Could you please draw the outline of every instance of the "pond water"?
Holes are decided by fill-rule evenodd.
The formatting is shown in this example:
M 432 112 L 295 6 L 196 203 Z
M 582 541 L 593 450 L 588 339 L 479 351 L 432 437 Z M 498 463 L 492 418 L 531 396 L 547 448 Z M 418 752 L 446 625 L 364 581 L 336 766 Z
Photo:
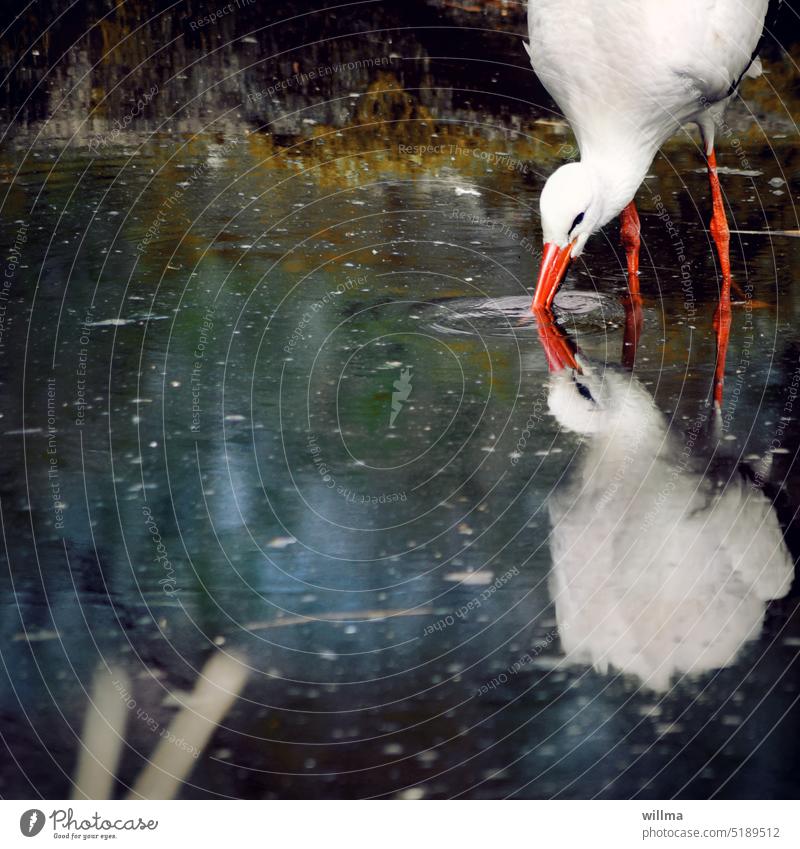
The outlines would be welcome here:
M 407 152 L 405 136 L 369 147 L 366 132 L 346 150 L 336 133 L 283 149 L 258 134 L 147 140 L 92 153 L 42 144 L 0 162 L 8 191 L 1 235 L 7 250 L 1 356 L 2 518 L 7 568 L 2 577 L 0 720 L 8 757 L 0 768 L 1 795 L 68 797 L 88 698 L 95 677 L 126 675 L 136 707 L 128 712 L 116 795 L 132 784 L 212 653 L 231 653 L 248 667 L 247 681 L 179 790 L 182 797 L 719 797 L 797 795 L 800 618 L 791 584 L 797 537 L 800 356 L 795 156 L 788 138 L 750 143 L 747 170 L 730 154 L 724 184 L 732 215 L 736 299 L 722 408 L 708 407 L 714 377 L 717 274 L 706 227 L 708 190 L 696 147 L 683 137 L 658 159 L 643 189 L 642 328 L 632 371 L 625 366 L 626 282 L 615 229 L 595 238 L 556 301 L 557 339 L 580 347 L 584 388 L 554 379 L 529 304 L 539 256 L 538 196 L 561 140 L 543 124 L 540 138 L 452 133 L 432 142 L 440 151 Z M 654 629 L 661 594 L 680 601 L 682 621 Z M 600 418 L 578 407 L 600 401 Z

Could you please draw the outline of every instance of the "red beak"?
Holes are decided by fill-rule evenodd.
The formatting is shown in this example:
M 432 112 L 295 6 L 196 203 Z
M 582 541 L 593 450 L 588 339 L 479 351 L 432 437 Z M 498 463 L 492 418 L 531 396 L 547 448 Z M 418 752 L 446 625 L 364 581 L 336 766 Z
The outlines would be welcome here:
M 553 301 L 557 291 L 565 275 L 570 262 L 574 242 L 562 248 L 552 243 L 544 244 L 541 266 L 532 307 L 532 311 L 551 307 Z

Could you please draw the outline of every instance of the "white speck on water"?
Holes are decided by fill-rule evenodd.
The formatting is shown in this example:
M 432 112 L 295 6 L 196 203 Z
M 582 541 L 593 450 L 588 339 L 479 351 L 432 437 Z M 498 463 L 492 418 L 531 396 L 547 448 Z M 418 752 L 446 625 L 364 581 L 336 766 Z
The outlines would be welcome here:
M 133 323 L 136 320 L 130 319 L 124 319 L 115 318 L 111 319 L 106 319 L 94 322 L 90 322 L 87 326 L 121 326 Z
M 530 665 L 534 668 L 542 670 L 547 670 L 551 671 L 559 668 L 562 662 L 562 658 L 556 655 L 543 655 L 536 656 Z M 551 681 L 555 680 L 554 676 Z
M 280 536 L 272 539 L 267 545 L 268 548 L 282 550 L 296 543 L 297 541 L 294 537 L 288 536 Z
M 166 320 L 171 316 L 161 316 L 149 314 L 124 319 L 120 318 L 113 318 L 100 320 L 88 323 L 87 326 L 93 327 L 112 326 L 123 326 L 136 323 L 140 321 L 147 321 Z
M 232 414 L 225 416 L 225 421 L 236 422 L 245 421 L 245 417 L 241 415 L 235 414 Z
M 716 172 L 721 175 L 749 177 L 756 177 L 763 176 L 763 171 L 733 168 L 725 166 L 719 166 Z M 700 168 L 698 169 L 694 169 L 694 173 L 707 174 L 707 168 Z
M 490 769 L 490 770 L 485 771 L 482 775 L 483 780 L 487 781 L 494 780 L 498 780 L 506 777 L 507 774 L 505 770 Z
M 471 195 L 480 197 L 482 193 L 472 188 L 463 188 L 460 186 L 455 186 L 455 194 L 458 196 Z
M 425 789 L 421 787 L 413 787 L 403 791 L 398 794 L 398 799 L 414 801 L 423 799 L 425 797 L 426 793 Z
M 51 630 L 45 630 L 23 632 L 17 633 L 12 637 L 12 641 L 16 642 L 20 641 L 31 642 L 37 642 L 60 638 L 59 632 Z
M 484 571 L 479 572 L 455 572 L 449 573 L 444 576 L 444 580 L 449 582 L 460 583 L 469 586 L 484 586 L 490 584 L 495 576 L 492 572 Z

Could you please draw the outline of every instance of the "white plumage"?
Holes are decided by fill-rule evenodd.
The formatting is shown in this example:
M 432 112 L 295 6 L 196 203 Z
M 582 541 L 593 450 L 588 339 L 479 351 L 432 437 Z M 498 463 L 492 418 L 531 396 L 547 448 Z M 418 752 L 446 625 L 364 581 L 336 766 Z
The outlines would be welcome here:
M 732 664 L 744 643 L 759 636 L 767 601 L 787 594 L 793 577 L 793 565 L 770 501 L 730 464 L 707 471 L 708 454 L 701 449 L 706 423 L 697 422 L 684 441 L 671 432 L 646 389 L 630 374 L 609 370 L 599 373 L 585 359 L 579 359 L 583 374 L 567 368 L 551 375 L 549 407 L 563 427 L 585 435 L 587 441 L 566 480 L 549 501 L 553 566 L 551 584 L 562 646 L 569 659 L 590 664 L 602 672 L 611 669 L 637 674 L 651 689 L 665 690 L 674 675 L 700 673 Z
M 621 214 L 622 239 L 627 255 L 629 290 L 638 295 L 640 228 L 634 198 L 660 146 L 683 125 L 694 121 L 703 133 L 713 203 L 712 232 L 719 256 L 722 279 L 720 312 L 729 310 L 730 286 L 729 230 L 717 172 L 714 138 L 728 103 L 745 75 L 756 76 L 762 72 L 756 53 L 770 7 L 778 5 L 780 0 L 529 0 L 530 45 L 526 45 L 535 71 L 572 126 L 580 149 L 581 161 L 565 164 L 548 179 L 540 200 L 544 246 L 533 310 L 549 309 L 571 260 L 581 255 L 590 236 Z
M 599 204 L 582 232 L 592 233 L 616 217 L 633 198 L 660 146 L 683 125 L 694 121 L 702 126 L 709 152 L 713 146 L 715 123 L 743 75 L 760 73 L 760 62 L 753 57 L 763 31 L 769 0 L 529 0 L 530 57 L 536 73 L 563 112 L 575 134 Z
M 725 100 L 751 65 L 763 31 L 769 0 L 568 0 L 531 0 L 529 7 L 530 54 L 535 71 L 563 111 L 581 141 L 605 146 L 611 140 L 623 145 L 629 140 L 628 129 L 647 129 L 656 148 L 684 123 L 701 114 L 706 104 Z M 596 126 L 603 126 L 610 134 L 595 133 Z

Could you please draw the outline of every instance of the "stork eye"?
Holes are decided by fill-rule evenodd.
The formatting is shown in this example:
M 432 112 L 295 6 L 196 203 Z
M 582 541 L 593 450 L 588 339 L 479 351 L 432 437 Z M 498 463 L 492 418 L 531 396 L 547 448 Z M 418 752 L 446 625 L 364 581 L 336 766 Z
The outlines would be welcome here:
M 572 226 L 570 228 L 569 233 L 571 234 L 574 229 L 584 220 L 585 215 L 584 211 L 577 216 L 573 222 Z
M 590 391 L 587 386 L 579 382 L 577 379 L 573 378 L 575 384 L 580 395 L 589 401 L 594 403 L 594 399 Z

